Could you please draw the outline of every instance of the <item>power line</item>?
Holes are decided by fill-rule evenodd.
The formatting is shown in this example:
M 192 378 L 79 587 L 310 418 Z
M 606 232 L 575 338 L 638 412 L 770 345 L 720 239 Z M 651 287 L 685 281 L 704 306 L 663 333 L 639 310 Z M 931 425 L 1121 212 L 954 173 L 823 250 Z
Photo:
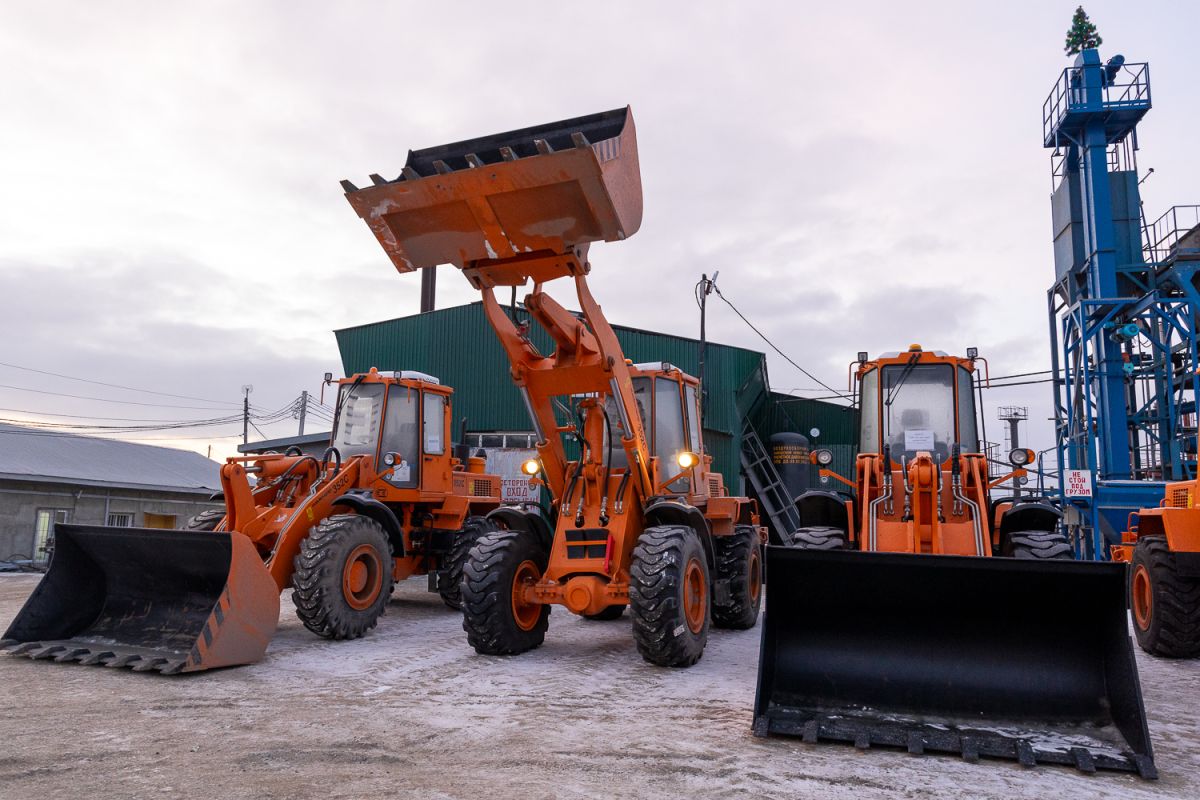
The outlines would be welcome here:
M 209 411 L 218 410 L 211 407 L 202 407 L 178 405 L 150 403 L 85 396 L 10 385 L 0 384 L 0 388 L 52 396 L 64 397 L 110 403 L 151 407 Z
M 713 288 L 716 294 L 765 342 L 779 355 L 795 368 L 825 389 L 840 398 L 850 400 L 850 396 L 842 394 L 806 370 L 784 353 L 764 334 L 747 319 L 733 303 L 726 298 L 717 286 L 713 283 Z
M 238 405 L 231 401 L 225 400 L 214 400 L 206 398 L 168 393 L 159 391 L 138 388 L 77 377 L 23 366 L 0 361 L 0 366 L 76 381 L 148 394 L 184 399 L 194 400 L 211 403 L 233 406 Z

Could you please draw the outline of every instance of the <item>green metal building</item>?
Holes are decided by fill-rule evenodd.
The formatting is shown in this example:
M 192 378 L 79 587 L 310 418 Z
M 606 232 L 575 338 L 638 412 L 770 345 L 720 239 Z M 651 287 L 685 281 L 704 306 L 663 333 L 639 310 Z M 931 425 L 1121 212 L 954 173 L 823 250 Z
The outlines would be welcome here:
M 345 373 L 349 375 L 375 367 L 381 370 L 418 370 L 435 376 L 455 389 L 453 401 L 455 431 L 465 416 L 468 431 L 529 431 L 529 417 L 509 374 L 507 358 L 486 319 L 480 301 L 469 304 L 335 331 Z M 705 357 L 706 404 L 704 422 L 705 446 L 731 490 L 741 490 L 739 449 L 745 424 L 750 424 L 764 441 L 773 433 L 790 430 L 810 437 L 814 446 L 831 447 L 837 457 L 834 466 L 847 475 L 852 461 L 857 425 L 856 409 L 774 393 L 769 390 L 765 354 L 751 350 L 708 342 Z M 667 361 L 693 375 L 699 374 L 700 341 L 623 326 L 613 326 L 627 358 L 638 362 Z M 529 336 L 544 354 L 553 351 L 552 341 L 538 325 L 532 325 Z M 524 320 L 524 311 L 518 306 L 513 313 Z

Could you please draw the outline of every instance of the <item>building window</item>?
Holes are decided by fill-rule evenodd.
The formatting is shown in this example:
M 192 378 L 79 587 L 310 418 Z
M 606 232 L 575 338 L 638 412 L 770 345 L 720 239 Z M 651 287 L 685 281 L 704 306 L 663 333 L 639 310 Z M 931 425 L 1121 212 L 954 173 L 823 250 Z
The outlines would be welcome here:
M 56 523 L 67 522 L 69 517 L 69 509 L 39 509 L 36 511 L 34 544 L 32 559 L 36 565 L 45 565 L 49 561 L 53 548 L 53 527 Z
M 109 513 L 107 517 L 107 526 L 114 527 L 131 527 L 133 524 L 133 514 L 128 512 L 119 512 L 117 513 Z
M 144 525 L 146 528 L 165 529 L 172 529 L 176 528 L 176 515 L 162 514 L 148 512 L 144 512 Z

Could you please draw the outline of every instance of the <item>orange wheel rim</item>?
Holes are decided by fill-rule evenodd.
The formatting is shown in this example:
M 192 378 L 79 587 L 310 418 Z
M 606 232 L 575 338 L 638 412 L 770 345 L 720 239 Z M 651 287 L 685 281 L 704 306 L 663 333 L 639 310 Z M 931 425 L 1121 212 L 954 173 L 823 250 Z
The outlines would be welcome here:
M 362 544 L 353 549 L 344 563 L 342 579 L 343 595 L 348 605 L 357 610 L 364 610 L 373 604 L 380 594 L 383 581 L 383 565 L 375 549 L 370 544 Z
M 534 562 L 528 560 L 521 563 L 517 568 L 513 576 L 511 602 L 514 620 L 517 626 L 524 631 L 531 631 L 537 624 L 541 616 L 542 609 L 540 604 L 527 602 L 525 597 L 526 589 L 537 583 L 541 576 L 541 571 Z
M 698 634 L 702 631 L 707 613 L 707 583 L 705 579 L 704 571 L 698 559 L 694 558 L 688 562 L 684 572 L 683 603 L 686 621 L 693 634 Z
M 751 604 L 757 603 L 761 592 L 762 583 L 761 578 L 761 562 L 758 547 L 752 551 L 750 562 L 749 589 L 749 597 Z
M 1153 611 L 1153 600 L 1152 587 L 1149 573 L 1144 565 L 1138 565 L 1134 570 L 1131 590 L 1133 613 L 1135 621 L 1139 628 L 1144 631 L 1149 629 Z

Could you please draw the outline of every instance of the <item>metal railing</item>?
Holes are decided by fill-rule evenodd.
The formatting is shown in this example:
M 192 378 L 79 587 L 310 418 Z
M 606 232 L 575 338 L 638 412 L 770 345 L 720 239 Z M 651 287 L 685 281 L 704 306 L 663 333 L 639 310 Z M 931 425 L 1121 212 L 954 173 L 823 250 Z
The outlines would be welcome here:
M 1151 102 L 1148 64 L 1143 62 L 1110 66 L 1106 65 L 1099 67 L 1105 78 L 1101 91 L 1101 105 L 1095 105 L 1088 102 L 1083 81 L 1083 68 L 1071 67 L 1063 70 L 1043 105 L 1043 132 L 1045 141 L 1049 141 L 1051 134 L 1068 114 L 1073 112 L 1102 111 L 1120 109 L 1148 108 Z
M 1184 255 L 1200 259 L 1200 205 L 1172 206 L 1153 223 L 1146 227 L 1143 247 L 1145 259 L 1148 263 L 1161 263 Z M 1180 247 L 1180 241 L 1192 231 L 1198 231 L 1194 241 L 1184 247 Z

